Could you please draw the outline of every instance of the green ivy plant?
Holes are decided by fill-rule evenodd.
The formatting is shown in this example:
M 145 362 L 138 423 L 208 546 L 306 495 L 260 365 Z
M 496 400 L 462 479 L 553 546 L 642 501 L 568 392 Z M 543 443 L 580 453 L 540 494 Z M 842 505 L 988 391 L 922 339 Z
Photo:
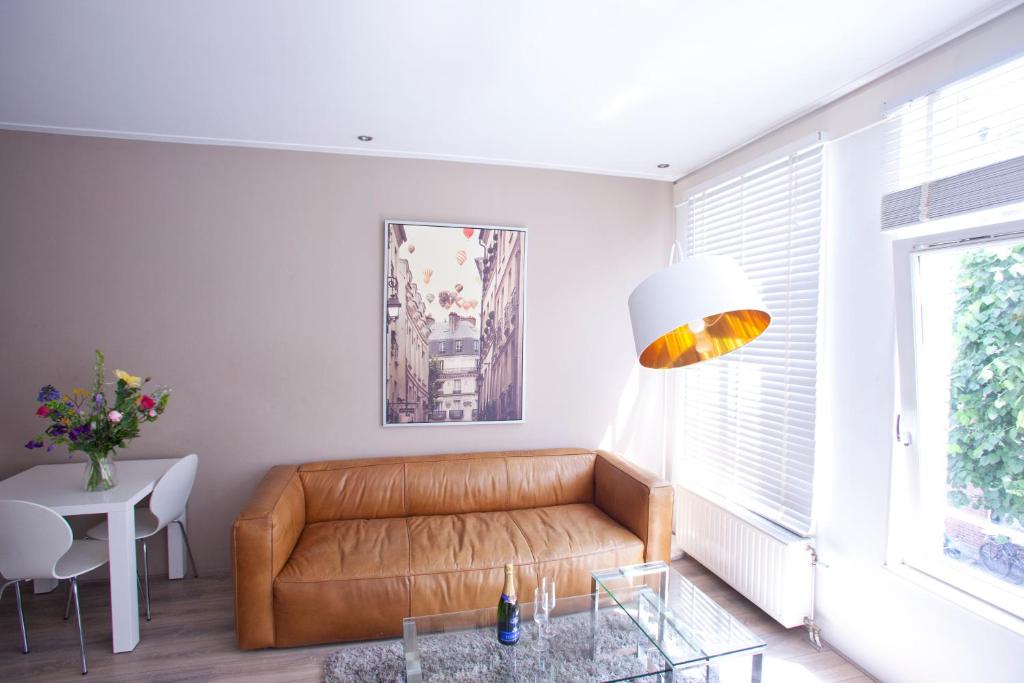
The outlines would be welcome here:
M 957 286 L 953 329 L 957 350 L 951 370 L 951 420 L 948 454 L 948 499 L 951 505 L 991 511 L 994 522 L 1024 521 L 1024 245 L 967 250 L 963 256 Z

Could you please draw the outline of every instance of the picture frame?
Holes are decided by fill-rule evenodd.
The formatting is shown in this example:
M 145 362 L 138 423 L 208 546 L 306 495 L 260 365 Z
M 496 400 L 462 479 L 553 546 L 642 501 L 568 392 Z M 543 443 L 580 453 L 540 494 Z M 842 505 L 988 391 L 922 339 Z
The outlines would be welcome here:
M 382 424 L 386 426 L 455 426 L 520 423 L 525 422 L 526 229 L 521 227 L 388 219 L 384 221 L 384 275 L 382 332 Z

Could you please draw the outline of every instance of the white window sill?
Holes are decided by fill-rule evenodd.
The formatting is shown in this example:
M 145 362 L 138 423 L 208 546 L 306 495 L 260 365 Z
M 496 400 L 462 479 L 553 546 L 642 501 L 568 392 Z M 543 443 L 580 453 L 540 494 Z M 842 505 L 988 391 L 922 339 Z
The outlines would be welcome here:
M 1020 636 L 1024 636 L 1024 619 L 1012 614 L 926 573 L 900 562 L 892 562 L 885 565 L 888 570 L 899 578 L 935 594 L 948 601 Z

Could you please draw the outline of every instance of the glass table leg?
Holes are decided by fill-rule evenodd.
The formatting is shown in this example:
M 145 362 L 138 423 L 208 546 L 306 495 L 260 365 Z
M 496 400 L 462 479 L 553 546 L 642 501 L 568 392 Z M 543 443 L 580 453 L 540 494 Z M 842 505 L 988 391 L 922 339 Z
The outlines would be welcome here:
M 417 639 L 415 619 L 405 619 L 403 622 L 403 636 L 406 662 L 405 660 L 406 679 L 407 683 L 422 683 L 422 668 Z
M 752 666 L 751 683 L 761 683 L 762 679 L 763 656 L 762 652 L 757 654 L 752 657 Z

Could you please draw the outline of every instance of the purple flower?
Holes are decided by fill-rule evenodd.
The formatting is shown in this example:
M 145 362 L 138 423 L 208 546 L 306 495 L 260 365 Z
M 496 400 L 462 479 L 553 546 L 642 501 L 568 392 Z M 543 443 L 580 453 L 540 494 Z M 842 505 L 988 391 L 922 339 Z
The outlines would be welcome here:
M 94 403 L 98 406 L 104 405 L 105 401 L 105 396 L 101 393 L 96 393 L 93 397 Z
M 45 430 L 47 435 L 54 437 L 60 436 L 68 432 L 67 426 L 60 424 L 53 424 Z
M 37 438 L 31 440 L 25 444 L 25 448 L 30 449 L 40 448 L 43 447 L 44 443 L 42 439 L 37 437 Z
M 86 423 L 72 428 L 68 433 L 68 437 L 72 442 L 76 442 L 80 438 L 89 436 L 92 432 L 91 423 Z
M 37 397 L 37 401 L 43 403 L 60 399 L 61 395 L 57 389 L 51 385 L 46 385 L 40 389 Z

